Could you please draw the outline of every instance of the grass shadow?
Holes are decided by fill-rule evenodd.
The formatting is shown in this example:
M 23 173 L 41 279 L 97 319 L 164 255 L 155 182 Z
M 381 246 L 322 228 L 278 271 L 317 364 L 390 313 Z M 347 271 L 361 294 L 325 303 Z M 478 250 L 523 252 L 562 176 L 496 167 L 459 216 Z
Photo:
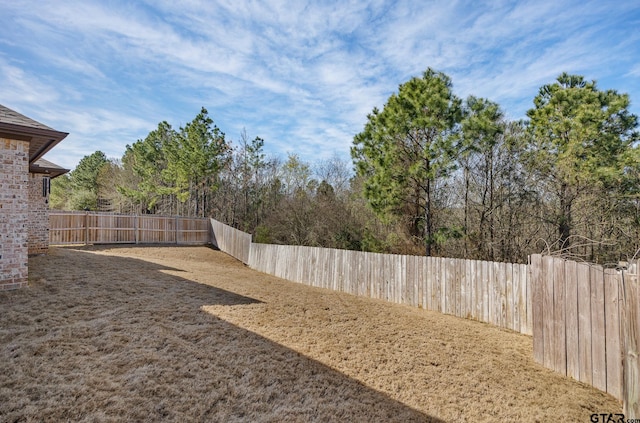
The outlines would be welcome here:
M 256 421 L 359 421 L 376 422 L 399 421 L 441 421 L 409 407 L 323 364 L 286 347 L 202 311 L 202 307 L 211 305 L 248 306 L 260 304 L 258 300 L 167 273 L 178 270 L 141 260 L 92 253 L 113 247 L 55 248 L 50 255 L 30 260 L 30 288 L 0 294 L 0 394 L 0 416 L 7 421 Z

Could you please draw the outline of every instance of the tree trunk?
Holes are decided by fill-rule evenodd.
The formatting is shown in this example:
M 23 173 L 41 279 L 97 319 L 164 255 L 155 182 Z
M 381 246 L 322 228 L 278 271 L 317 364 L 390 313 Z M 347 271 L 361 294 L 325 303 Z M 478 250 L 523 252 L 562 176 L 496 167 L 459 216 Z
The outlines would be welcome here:
M 561 188 L 560 203 L 560 213 L 558 225 L 558 230 L 560 249 L 563 251 L 570 247 L 571 218 L 572 208 L 572 201 L 570 197 L 568 184 L 563 183 Z
M 489 250 L 488 261 L 494 261 L 495 256 L 494 252 L 495 244 L 495 227 L 494 223 L 495 219 L 494 200 L 495 193 L 494 192 L 494 186 L 495 182 L 494 175 L 494 161 L 493 148 L 490 153 L 489 164 L 489 222 Z
M 432 230 L 431 207 L 431 180 L 427 178 L 427 182 L 425 196 L 425 256 L 430 257 L 432 253 Z
M 464 257 L 466 258 L 470 256 L 468 251 L 469 239 L 468 235 L 469 215 L 469 193 L 470 187 L 469 166 L 467 162 L 464 167 L 464 180 L 465 184 L 464 203 L 464 229 L 463 227 L 464 235 Z

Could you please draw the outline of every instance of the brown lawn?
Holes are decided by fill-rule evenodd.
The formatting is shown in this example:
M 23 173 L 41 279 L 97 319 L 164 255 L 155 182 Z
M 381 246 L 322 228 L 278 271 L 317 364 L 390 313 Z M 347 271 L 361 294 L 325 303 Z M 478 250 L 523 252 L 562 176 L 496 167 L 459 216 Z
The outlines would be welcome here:
M 588 422 L 592 413 L 621 413 L 621 405 L 613 398 L 593 388 L 562 377 L 533 362 L 531 338 L 472 321 L 292 283 L 250 270 L 225 254 L 203 247 L 93 247 L 85 248 L 53 248 L 49 255 L 30 258 L 30 288 L 0 294 L 0 422 L 79 421 L 319 422 L 496 421 L 536 422 L 563 421 Z

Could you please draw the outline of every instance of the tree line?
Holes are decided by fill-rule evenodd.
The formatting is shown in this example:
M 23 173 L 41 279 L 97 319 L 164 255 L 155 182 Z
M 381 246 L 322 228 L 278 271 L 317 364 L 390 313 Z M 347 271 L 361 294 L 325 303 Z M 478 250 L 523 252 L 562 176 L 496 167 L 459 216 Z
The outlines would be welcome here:
M 430 69 L 401 85 L 381 109 L 372 110 L 362 131 L 354 137 L 350 163 L 338 157 L 308 164 L 292 153 L 285 159 L 265 155 L 263 139 L 242 133 L 238 142 L 229 141 L 203 108 L 193 121 L 176 130 L 164 121 L 144 138 L 128 146 L 121 160 L 108 159 L 100 151 L 82 159 L 74 171 L 53 181 L 51 203 L 53 208 L 106 210 L 110 211 L 212 217 L 254 235 L 254 241 L 383 252 L 461 257 L 495 261 L 524 262 L 529 254 L 543 252 L 600 263 L 614 263 L 631 258 L 640 248 L 640 167 L 638 118 L 629 112 L 629 97 L 614 90 L 602 90 L 582 76 L 563 73 L 553 82 L 541 87 L 525 120 L 510 121 L 497 103 L 473 95 L 463 100 L 454 94 L 451 79 L 443 73 Z

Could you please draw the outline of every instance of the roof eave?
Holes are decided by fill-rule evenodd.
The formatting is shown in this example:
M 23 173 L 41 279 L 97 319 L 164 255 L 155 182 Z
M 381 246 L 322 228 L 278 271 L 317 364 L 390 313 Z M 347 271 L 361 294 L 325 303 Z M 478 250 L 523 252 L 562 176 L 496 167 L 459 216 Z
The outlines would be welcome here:
M 29 163 L 32 163 L 40 158 L 66 137 L 68 133 L 57 131 L 50 129 L 27 127 L 4 122 L 0 122 L 0 133 L 6 133 L 7 135 L 16 137 L 19 139 L 31 142 L 34 138 L 39 139 L 44 141 L 42 145 L 34 152 L 30 152 Z
M 43 174 L 48 176 L 52 179 L 56 178 L 69 172 L 70 171 L 69 169 L 55 168 L 54 168 L 33 167 L 29 169 L 30 173 Z

